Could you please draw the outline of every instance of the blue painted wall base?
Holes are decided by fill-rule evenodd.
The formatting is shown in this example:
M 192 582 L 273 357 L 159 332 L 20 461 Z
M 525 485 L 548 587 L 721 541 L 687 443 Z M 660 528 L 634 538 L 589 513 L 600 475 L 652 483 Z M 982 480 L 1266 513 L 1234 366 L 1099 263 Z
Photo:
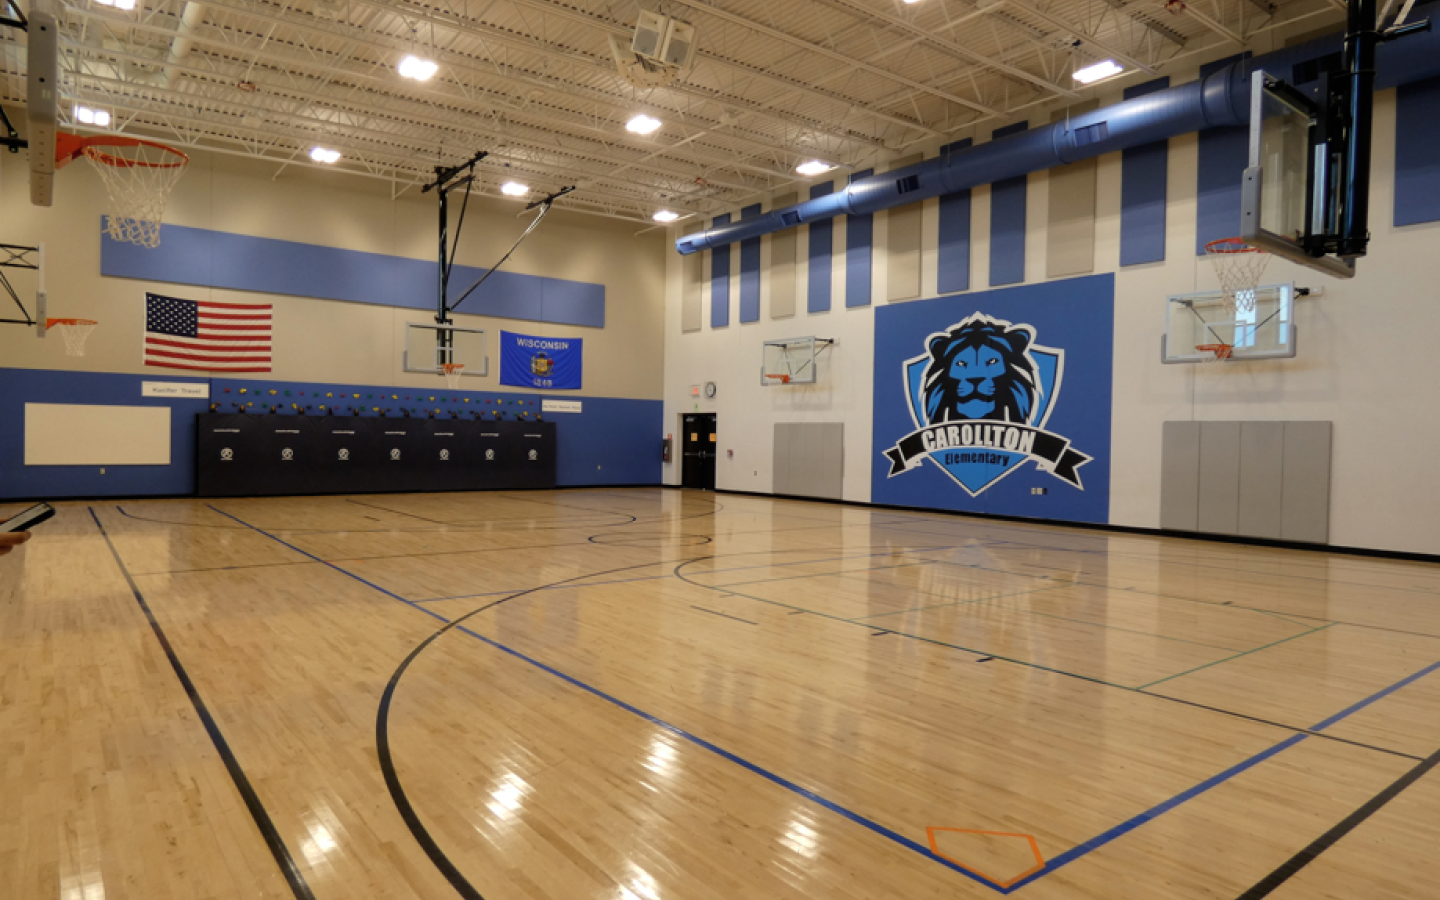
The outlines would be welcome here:
M 542 394 L 449 390 L 441 384 L 429 389 L 230 378 L 201 379 L 178 377 L 162 372 L 139 375 L 0 368 L 0 499 L 189 495 L 195 491 L 195 417 L 217 403 L 221 411 L 253 410 L 298 415 L 307 407 L 316 415 L 322 405 L 349 417 L 358 408 L 365 417 L 402 417 L 407 409 L 420 418 L 437 409 L 444 418 L 454 414 L 511 420 L 536 417 L 545 398 Z M 25 466 L 24 461 L 25 403 L 171 407 L 171 464 L 167 466 L 106 466 L 103 476 L 99 466 Z M 661 484 L 660 438 L 664 435 L 662 401 L 560 396 L 555 397 L 582 403 L 582 413 L 556 413 L 544 418 L 557 424 L 558 486 Z M 209 385 L 210 399 L 142 398 L 144 380 Z

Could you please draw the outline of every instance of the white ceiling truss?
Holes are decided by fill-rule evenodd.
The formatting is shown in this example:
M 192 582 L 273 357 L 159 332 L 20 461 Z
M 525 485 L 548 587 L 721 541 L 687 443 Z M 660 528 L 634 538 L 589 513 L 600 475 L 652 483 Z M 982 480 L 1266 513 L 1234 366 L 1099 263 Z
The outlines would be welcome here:
M 113 129 L 174 144 L 274 161 L 278 166 L 312 165 L 307 153 L 316 144 L 341 151 L 340 169 L 390 181 L 396 194 L 432 180 L 434 166 L 456 164 L 485 149 L 478 188 L 488 195 L 513 178 L 543 193 L 577 185 L 557 206 L 646 223 L 658 208 L 707 217 L 805 180 L 793 172 L 798 163 L 815 157 L 847 169 L 865 168 L 925 146 L 1039 116 L 1096 94 L 1073 80 L 1074 70 L 1108 57 L 1126 67 L 1133 84 L 1185 60 L 1189 64 L 1245 50 L 1256 35 L 1301 18 L 1337 15 L 1330 0 L 1064 0 L 461 0 L 144 0 L 130 13 L 90 0 L 61 0 L 62 118 L 74 131 L 73 108 L 81 103 L 113 112 Z M 620 74 L 610 49 L 611 35 L 628 45 L 641 7 L 689 22 L 699 31 L 696 61 L 668 83 L 636 86 Z M 25 34 L 0 28 L 0 101 L 18 109 L 25 103 Z M 424 83 L 399 77 L 396 66 L 407 52 L 439 62 L 439 74 Z M 662 129 L 644 138 L 625 131 L 624 122 L 641 111 L 663 120 Z

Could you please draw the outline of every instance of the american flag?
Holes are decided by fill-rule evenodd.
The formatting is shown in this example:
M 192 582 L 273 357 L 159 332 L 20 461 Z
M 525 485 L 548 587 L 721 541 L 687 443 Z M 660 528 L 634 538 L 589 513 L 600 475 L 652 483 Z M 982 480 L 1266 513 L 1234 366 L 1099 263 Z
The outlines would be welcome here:
M 146 365 L 180 369 L 237 372 L 271 372 L 271 340 L 272 308 L 271 304 L 239 304 L 190 301 L 146 293 L 146 328 L 144 361 Z

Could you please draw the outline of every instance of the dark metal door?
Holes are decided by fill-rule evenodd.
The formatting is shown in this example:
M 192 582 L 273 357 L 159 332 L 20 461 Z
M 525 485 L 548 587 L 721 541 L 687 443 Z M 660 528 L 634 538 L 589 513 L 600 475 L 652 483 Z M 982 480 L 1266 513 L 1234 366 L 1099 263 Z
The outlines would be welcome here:
M 682 482 L 683 487 L 710 490 L 715 488 L 715 464 L 717 453 L 716 414 L 696 413 L 683 415 L 683 431 L 681 445 L 683 449 Z

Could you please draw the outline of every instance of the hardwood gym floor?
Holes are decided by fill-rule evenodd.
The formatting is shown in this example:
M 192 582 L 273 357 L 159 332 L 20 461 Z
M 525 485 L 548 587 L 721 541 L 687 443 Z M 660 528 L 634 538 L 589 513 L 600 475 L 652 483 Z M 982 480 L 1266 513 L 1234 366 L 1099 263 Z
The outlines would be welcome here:
M 1440 875 L 1440 566 L 759 498 L 650 489 L 68 504 L 0 569 L 0 897 L 75 900 L 274 898 L 717 900 L 1024 897 L 1039 900 L 1431 898 Z

